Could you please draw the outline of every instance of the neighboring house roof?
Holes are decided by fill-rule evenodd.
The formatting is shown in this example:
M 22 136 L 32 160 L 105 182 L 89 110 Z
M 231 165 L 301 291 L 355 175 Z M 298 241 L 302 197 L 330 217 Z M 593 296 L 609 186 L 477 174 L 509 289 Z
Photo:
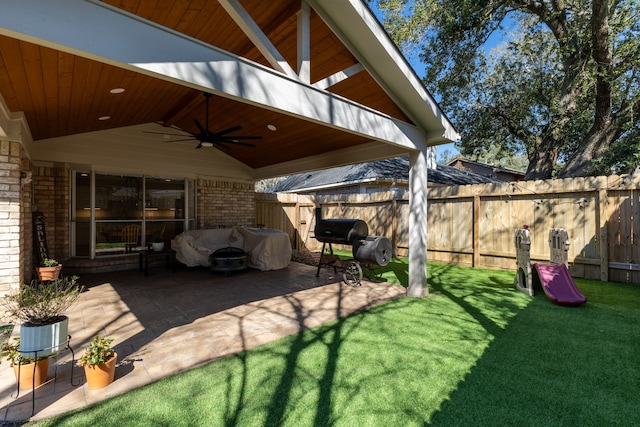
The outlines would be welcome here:
M 491 178 L 498 181 L 508 181 L 523 180 L 526 174 L 524 172 L 500 166 L 493 165 L 478 161 L 468 159 L 461 156 L 458 156 L 448 162 L 447 165 L 458 169 L 463 170 L 487 177 Z
M 269 188 L 264 192 L 290 192 L 315 191 L 335 187 L 343 187 L 358 184 L 381 182 L 394 183 L 403 183 L 407 185 L 409 177 L 409 157 L 399 157 L 329 169 L 291 175 Z M 495 182 L 494 180 L 448 166 L 438 164 L 436 168 L 428 168 L 428 185 L 460 185 Z

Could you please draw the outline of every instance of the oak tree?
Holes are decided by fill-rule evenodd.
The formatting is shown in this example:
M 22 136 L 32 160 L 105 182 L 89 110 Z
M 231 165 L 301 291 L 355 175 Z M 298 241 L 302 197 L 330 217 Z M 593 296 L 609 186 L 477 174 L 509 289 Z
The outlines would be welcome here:
M 487 0 L 371 0 L 382 10 L 385 28 L 405 53 L 420 55 L 425 67 L 425 85 L 433 90 L 441 105 L 459 129 L 462 139 L 457 145 L 464 156 L 487 151 L 527 155 L 527 179 L 579 176 L 601 173 L 611 167 L 633 170 L 638 163 L 640 142 L 640 0 Z M 489 52 L 485 50 L 490 37 L 498 33 L 505 36 L 505 42 Z

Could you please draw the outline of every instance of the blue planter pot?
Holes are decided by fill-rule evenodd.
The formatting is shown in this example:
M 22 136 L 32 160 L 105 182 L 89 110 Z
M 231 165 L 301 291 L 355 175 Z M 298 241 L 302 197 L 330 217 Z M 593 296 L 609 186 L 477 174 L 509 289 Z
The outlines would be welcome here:
M 23 323 L 20 328 L 20 352 L 22 356 L 29 357 L 34 357 L 37 352 L 37 357 L 51 355 L 67 347 L 68 337 L 68 316 L 61 316 L 59 321 L 51 324 L 43 325 L 34 325 L 27 323 Z

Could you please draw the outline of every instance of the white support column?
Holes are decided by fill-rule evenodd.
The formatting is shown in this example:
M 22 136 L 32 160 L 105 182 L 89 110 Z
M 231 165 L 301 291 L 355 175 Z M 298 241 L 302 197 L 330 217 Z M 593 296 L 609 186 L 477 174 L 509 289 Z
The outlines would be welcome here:
M 297 15 L 297 71 L 300 79 L 303 83 L 310 84 L 310 5 L 304 0 L 301 1 L 301 9 Z
M 410 172 L 409 177 L 410 193 L 409 206 L 410 204 L 409 225 L 409 281 L 407 295 L 414 297 L 422 297 L 429 294 L 427 283 L 427 189 L 427 153 L 423 151 L 415 151 L 410 154 Z

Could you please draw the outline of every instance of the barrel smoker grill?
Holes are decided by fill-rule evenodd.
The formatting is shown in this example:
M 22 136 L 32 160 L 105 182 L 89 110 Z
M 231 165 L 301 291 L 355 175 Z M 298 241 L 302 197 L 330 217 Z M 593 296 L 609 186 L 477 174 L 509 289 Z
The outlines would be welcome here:
M 323 257 L 328 243 L 331 256 L 333 253 L 332 244 L 339 244 L 352 246 L 353 260 L 342 261 L 327 265 L 333 266 L 336 273 L 338 266 L 343 269 L 343 278 L 346 284 L 358 286 L 362 278 L 362 270 L 360 263 L 384 266 L 388 264 L 392 255 L 392 246 L 389 240 L 382 236 L 368 236 L 368 225 L 363 220 L 353 219 L 323 219 L 321 208 L 316 208 L 316 225 L 314 229 L 315 238 L 323 243 L 316 276 L 317 278 L 323 263 Z

